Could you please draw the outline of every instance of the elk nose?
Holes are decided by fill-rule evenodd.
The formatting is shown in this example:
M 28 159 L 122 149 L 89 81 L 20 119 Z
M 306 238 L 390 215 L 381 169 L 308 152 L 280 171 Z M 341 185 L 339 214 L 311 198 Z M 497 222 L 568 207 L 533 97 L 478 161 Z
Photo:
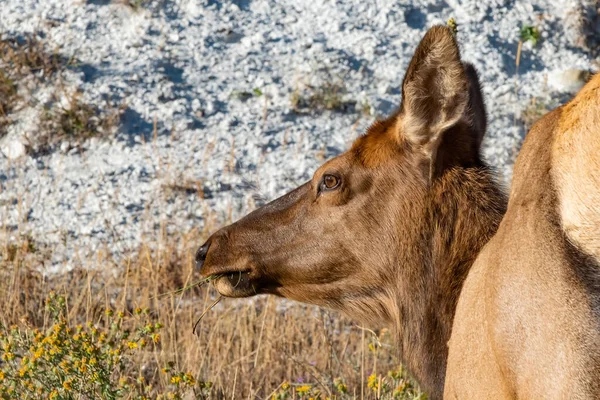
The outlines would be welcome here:
M 210 241 L 208 241 L 200 247 L 198 249 L 196 252 L 195 257 L 196 267 L 200 270 L 207 256 L 210 245 Z

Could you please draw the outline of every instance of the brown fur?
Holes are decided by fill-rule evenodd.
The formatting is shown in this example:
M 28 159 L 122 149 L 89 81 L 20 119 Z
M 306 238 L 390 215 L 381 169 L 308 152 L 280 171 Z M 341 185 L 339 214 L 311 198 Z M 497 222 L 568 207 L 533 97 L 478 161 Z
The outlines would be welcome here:
M 417 50 L 404 79 L 402 104 L 398 112 L 386 120 L 377 122 L 346 153 L 325 163 L 306 184 L 215 233 L 198 251 L 197 260 L 204 275 L 225 274 L 213 284 L 224 296 L 239 297 L 268 293 L 340 310 L 358 319 L 374 324 L 386 323 L 395 329 L 401 356 L 432 399 L 441 398 L 445 379 L 447 346 L 458 296 L 464 280 L 479 251 L 496 231 L 506 207 L 506 200 L 488 167 L 480 159 L 479 148 L 485 129 L 485 111 L 475 69 L 461 62 L 457 45 L 450 30 L 444 27 L 434 27 L 426 35 Z M 335 175 L 342 183 L 333 190 L 323 190 L 323 175 Z
M 451 341 L 445 392 L 446 398 L 513 398 L 582 399 L 600 398 L 600 267 L 598 263 L 600 243 L 600 124 L 600 76 L 596 76 L 570 103 L 549 113 L 534 126 L 528 135 L 516 163 L 508 210 L 497 233 L 479 256 L 465 283 L 458 305 Z

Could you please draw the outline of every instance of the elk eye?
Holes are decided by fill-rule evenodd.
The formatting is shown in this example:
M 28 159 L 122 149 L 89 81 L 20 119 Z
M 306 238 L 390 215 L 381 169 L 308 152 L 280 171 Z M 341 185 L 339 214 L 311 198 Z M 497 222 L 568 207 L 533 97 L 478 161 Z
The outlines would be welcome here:
M 323 176 L 322 182 L 321 187 L 322 185 L 322 190 L 332 190 L 338 187 L 340 183 L 340 179 L 337 176 L 328 174 Z

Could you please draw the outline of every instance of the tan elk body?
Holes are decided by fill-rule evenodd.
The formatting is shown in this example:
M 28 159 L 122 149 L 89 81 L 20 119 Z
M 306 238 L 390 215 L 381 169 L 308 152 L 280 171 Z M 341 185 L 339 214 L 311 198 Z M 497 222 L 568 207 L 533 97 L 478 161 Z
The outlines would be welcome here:
M 599 179 L 600 173 L 598 92 L 600 78 L 595 78 L 574 101 L 548 115 L 531 130 L 517 163 L 509 205 L 491 170 L 481 160 L 480 147 L 486 127 L 485 109 L 475 68 L 461 62 L 458 47 L 449 28 L 432 27 L 418 47 L 403 80 L 401 107 L 390 119 L 378 121 L 343 154 L 321 165 L 309 182 L 213 234 L 195 256 L 203 275 L 222 275 L 213 284 L 222 295 L 239 298 L 266 293 L 340 310 L 363 322 L 385 322 L 394 329 L 401 357 L 431 398 L 558 398 L 600 395 L 600 336 L 598 307 L 600 298 Z
M 478 257 L 466 280 L 461 293 L 452 333 L 445 391 L 447 398 L 464 398 L 585 399 L 600 398 L 600 238 L 600 75 L 596 75 L 571 102 L 551 112 L 536 123 L 528 135 L 516 163 L 508 210 L 497 232 Z

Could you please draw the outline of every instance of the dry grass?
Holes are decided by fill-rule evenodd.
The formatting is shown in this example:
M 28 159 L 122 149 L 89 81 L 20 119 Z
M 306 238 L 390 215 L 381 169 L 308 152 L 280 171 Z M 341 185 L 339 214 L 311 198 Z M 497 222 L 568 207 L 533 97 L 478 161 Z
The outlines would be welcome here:
M 290 97 L 291 108 L 298 113 L 306 113 L 312 110 L 322 111 L 324 110 L 344 112 L 354 109 L 356 102 L 344 99 L 346 92 L 345 87 L 341 81 L 335 81 L 333 82 L 326 82 L 319 86 L 304 85 L 303 89 L 296 88 L 292 93 Z
M 13 80 L 10 78 L 0 69 L 0 137 L 2 137 L 7 126 L 11 123 L 9 115 L 16 106 L 17 96 L 17 87 Z
M 93 137 L 104 137 L 112 135 L 119 124 L 124 106 L 117 107 L 109 105 L 102 110 L 85 102 L 81 92 L 77 91 L 67 95 L 60 81 L 60 72 L 74 63 L 74 58 L 66 58 L 56 50 L 49 50 L 49 46 L 35 35 L 29 35 L 24 38 L 8 38 L 0 39 L 0 136 L 12 121 L 10 114 L 18 109 L 26 95 L 18 96 L 18 89 L 29 86 L 23 83 L 34 79 L 34 86 L 52 85 L 59 88 L 53 102 L 46 107 L 40 121 L 40 128 L 36 136 L 27 138 L 34 152 L 46 153 L 63 141 L 69 141 L 70 147 L 79 146 L 83 140 Z M 66 98 L 66 101 L 58 101 L 60 97 Z
M 82 93 L 77 91 L 66 96 L 67 104 L 62 106 L 57 99 L 51 106 L 47 107 L 41 119 L 39 135 L 34 138 L 34 145 L 37 151 L 46 152 L 52 149 L 56 144 L 67 141 L 73 146 L 79 146 L 81 142 L 92 137 L 109 137 L 114 134 L 120 122 L 121 115 L 126 106 L 122 105 L 118 107 L 107 105 L 104 111 L 87 103 L 82 99 Z
M 564 18 L 564 22 L 567 33 L 572 33 L 566 37 L 571 46 L 578 48 L 586 52 L 593 58 L 597 58 L 600 54 L 600 37 L 598 34 L 598 29 L 600 22 L 600 1 L 596 0 L 585 0 L 580 2 L 574 7 L 567 10 Z
M 533 97 L 525 108 L 521 111 L 520 118 L 521 122 L 522 122 L 526 132 L 528 132 L 536 121 L 555 107 L 556 105 L 549 104 L 548 102 L 542 98 Z
M 136 12 L 140 10 L 149 3 L 149 0 L 113 0 L 113 3 L 122 5 L 128 7 L 134 11 L 136 11 Z
M 342 77 L 334 76 L 327 68 L 319 68 L 312 72 L 312 79 L 308 77 L 297 82 L 296 86 L 290 96 L 290 103 L 291 107 L 296 113 L 303 114 L 313 111 L 323 111 L 350 112 L 356 111 L 356 106 L 357 102 L 348 98 L 347 88 Z M 309 79 L 314 82 L 308 83 Z
M 178 294 L 170 293 L 199 279 L 193 260 L 193 251 L 207 232 L 192 232 L 175 239 L 164 236 L 158 242 L 142 246 L 126 260 L 117 263 L 108 254 L 98 253 L 92 269 L 76 268 L 65 274 L 44 276 L 39 270 L 51 251 L 27 237 L 0 246 L 0 275 L 5 283 L 0 290 L 0 323 L 5 326 L 16 325 L 21 330 L 48 329 L 49 323 L 46 313 L 42 312 L 48 294 L 53 291 L 66 296 L 69 326 L 101 321 L 105 309 L 119 310 L 128 315 L 134 315 L 136 308 L 147 309 L 154 320 L 164 325 L 160 346 L 136 353 L 135 362 L 119 373 L 123 378 L 143 375 L 157 393 L 169 389 L 169 383 L 159 370 L 171 361 L 174 369 L 191 372 L 198 382 L 213 382 L 206 397 L 195 398 L 228 399 L 296 399 L 312 397 L 345 399 L 364 398 L 417 398 L 403 372 L 398 372 L 399 362 L 392 354 L 390 334 L 384 330 L 377 334 L 362 329 L 335 313 L 270 297 L 260 297 L 250 301 L 225 299 L 202 319 L 195 336 L 191 329 L 199 315 L 214 300 L 216 293 L 209 286 L 197 287 Z M 392 385 L 401 386 L 394 397 Z
M 31 75 L 46 78 L 50 76 L 71 64 L 72 59 L 66 59 L 59 54 L 57 50 L 48 51 L 48 45 L 46 44 L 35 35 L 29 35 L 22 39 L 12 38 L 0 39 L 0 66 L 11 75 L 12 79 L 20 79 Z
M 170 195 L 174 195 L 178 193 L 182 193 L 188 195 L 196 195 L 202 200 L 205 196 L 203 184 L 202 180 L 193 179 L 183 176 L 178 176 L 177 179 L 170 179 L 162 184 L 162 189 L 165 194 Z
M 11 120 L 11 114 L 30 101 L 31 95 L 18 95 L 19 90 L 31 90 L 29 83 L 33 80 L 34 86 L 38 88 L 44 85 L 51 85 L 61 87 L 60 80 L 60 72 L 74 63 L 73 57 L 68 59 L 61 55 L 57 49 L 49 50 L 49 46 L 36 35 L 32 34 L 21 38 L 0 38 L 0 136 L 4 133 L 8 125 L 13 122 L 14 116 Z M 76 92 L 68 96 L 68 104 L 61 106 L 59 101 L 55 101 L 47 107 L 41 119 L 39 135 L 34 138 L 28 138 L 35 151 L 47 152 L 54 145 L 63 140 L 79 142 L 93 136 L 100 136 L 113 132 L 119 121 L 122 109 L 107 107 L 108 112 L 102 112 L 97 108 L 82 101 L 81 93 Z

